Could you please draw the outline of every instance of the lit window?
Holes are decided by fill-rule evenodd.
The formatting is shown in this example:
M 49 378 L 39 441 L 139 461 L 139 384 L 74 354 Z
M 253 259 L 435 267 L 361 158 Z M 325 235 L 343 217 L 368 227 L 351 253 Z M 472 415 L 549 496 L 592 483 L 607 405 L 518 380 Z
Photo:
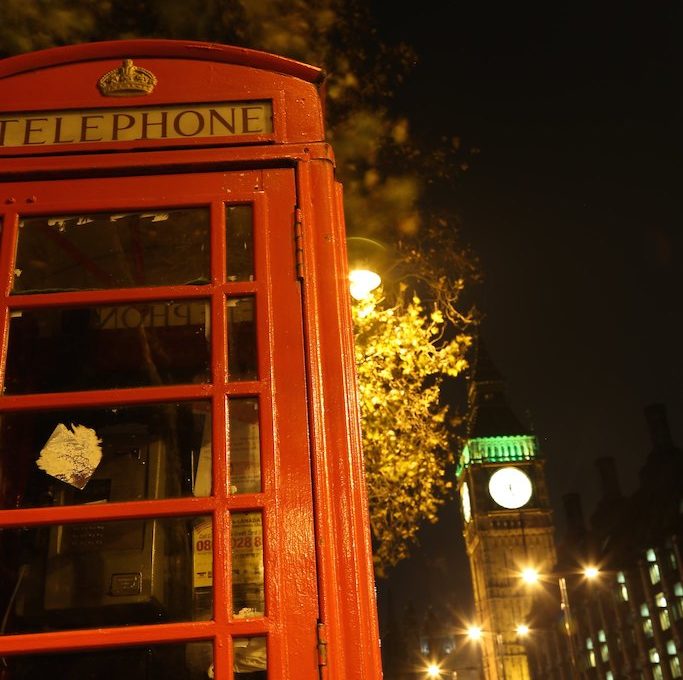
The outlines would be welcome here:
M 655 595 L 655 602 L 657 607 L 662 608 L 666 608 L 667 604 L 667 602 L 663 592 L 660 592 Z
M 602 644 L 600 648 L 601 658 L 603 663 L 607 663 L 609 659 L 609 652 L 608 645 L 606 644 Z
M 606 638 L 605 631 L 602 629 L 600 629 L 598 633 L 598 640 L 603 643 L 606 642 Z
M 676 655 L 677 652 L 675 642 L 672 640 L 668 640 L 666 645 L 667 649 L 667 653 L 670 655 Z
M 614 680 L 614 676 L 612 671 L 607 671 L 605 676 L 605 680 Z
M 652 668 L 653 676 L 654 680 L 663 680 L 663 676 L 662 672 L 661 667 L 659 664 L 655 664 Z
M 596 657 L 594 651 L 590 651 L 588 654 L 588 662 L 589 666 L 595 668 L 596 666 Z
M 670 567 L 674 570 L 678 568 L 678 565 L 676 555 L 674 551 L 673 550 L 669 550 L 668 552 L 668 556 Z
M 673 589 L 676 599 L 672 607 L 673 615 L 676 620 L 683 618 L 683 585 L 679 582 L 674 585 Z
M 659 654 L 656 648 L 651 648 L 649 651 L 649 659 L 651 663 L 659 663 L 660 659 Z
M 657 563 L 652 563 L 649 567 L 649 575 L 651 583 L 655 584 L 660 582 L 661 578 L 659 567 Z
M 619 571 L 617 574 L 616 578 L 617 582 L 621 584 L 625 584 L 626 582 L 625 575 L 623 571 Z
M 672 678 L 681 678 L 682 676 L 680 660 L 677 656 L 674 656 L 669 659 L 669 663 L 671 671 Z
M 591 638 L 587 638 L 586 641 L 586 649 L 591 650 L 595 649 L 594 648 L 593 642 Z
M 651 638 L 653 637 L 653 628 L 651 618 L 650 620 L 649 618 L 644 620 L 642 625 L 644 633 L 646 637 Z
M 640 607 L 640 613 L 643 618 L 649 617 L 649 609 L 647 603 L 642 603 Z
M 620 587 L 619 594 L 620 598 L 624 601 L 628 601 L 629 597 L 628 592 L 626 585 L 621 585 Z
M 657 561 L 656 556 L 654 549 L 649 548 L 646 552 L 646 558 L 648 562 L 652 563 Z
M 668 610 L 664 609 L 660 611 L 659 616 L 660 626 L 662 630 L 668 630 L 671 624 Z

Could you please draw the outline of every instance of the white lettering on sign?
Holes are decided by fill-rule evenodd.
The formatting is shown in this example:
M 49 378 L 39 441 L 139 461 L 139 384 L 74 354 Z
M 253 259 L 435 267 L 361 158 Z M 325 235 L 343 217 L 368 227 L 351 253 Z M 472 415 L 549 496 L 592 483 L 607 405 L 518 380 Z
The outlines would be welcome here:
M 271 134 L 273 130 L 273 113 L 271 100 L 247 102 L 238 102 L 117 109 L 98 109 L 94 110 L 5 114 L 0 114 L 0 148 L 49 146 L 54 145 L 153 140 L 222 137 Z

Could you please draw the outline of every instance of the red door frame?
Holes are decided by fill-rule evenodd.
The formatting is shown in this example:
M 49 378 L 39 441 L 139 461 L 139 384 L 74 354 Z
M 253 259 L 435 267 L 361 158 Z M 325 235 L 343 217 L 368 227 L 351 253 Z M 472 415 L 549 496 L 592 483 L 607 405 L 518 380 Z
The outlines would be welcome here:
M 301 262 L 306 365 L 320 610 L 320 621 L 328 652 L 320 661 L 323 678 L 367 680 L 380 677 L 376 615 L 355 385 L 340 190 L 335 181 L 332 154 L 322 138 L 320 99 L 314 84 L 320 81 L 320 70 L 277 57 L 223 46 L 167 41 L 123 41 L 49 50 L 0 62 L 0 101 L 10 101 L 22 110 L 53 110 L 112 105 L 93 98 L 78 82 L 80 74 L 98 73 L 128 57 L 169 72 L 186 87 L 183 72 L 191 77 L 192 86 L 183 88 L 182 101 L 203 101 L 217 96 L 196 82 L 196 74 L 221 67 L 231 76 L 230 92 L 220 94 L 223 99 L 272 97 L 275 104 L 274 136 L 263 143 L 245 146 L 227 139 L 222 147 L 193 139 L 181 149 L 178 144 L 123 145 L 111 154 L 104 143 L 81 149 L 53 149 L 49 156 L 42 149 L 4 152 L 0 178 L 27 179 L 129 172 L 150 174 L 172 170 L 241 169 L 255 165 L 294 167 L 296 176 L 297 221 L 303 236 Z M 96 646 L 139 640 L 143 630 L 127 626 L 108 639 L 106 631 L 89 643 Z M 40 511 L 26 510 L 1 514 L 4 526 L 40 522 Z M 6 207 L 27 206 L 34 200 L 28 184 L 21 191 L 0 196 Z M 181 629 L 186 624 L 163 624 L 152 629 L 167 639 L 189 639 Z M 177 501 L 155 501 L 154 515 L 177 513 Z M 151 96 L 150 103 L 178 101 L 180 88 Z M 192 623 L 192 638 L 209 636 L 209 623 Z M 49 633 L 55 646 L 70 644 L 71 634 Z M 0 639 L 0 653 L 18 652 L 9 636 Z M 60 511 L 73 520 L 79 518 L 80 507 Z M 205 499 L 186 499 L 200 514 Z M 300 678 L 295 668 L 281 670 L 284 678 Z M 239 632 L 255 633 L 254 624 L 243 622 Z M 197 388 L 184 387 L 178 393 L 189 399 Z M 216 546 L 216 558 L 221 561 L 225 556 L 225 544 Z M 134 401 L 137 392 L 133 390 L 121 396 Z M 34 93 L 41 86 L 45 96 L 37 100 Z

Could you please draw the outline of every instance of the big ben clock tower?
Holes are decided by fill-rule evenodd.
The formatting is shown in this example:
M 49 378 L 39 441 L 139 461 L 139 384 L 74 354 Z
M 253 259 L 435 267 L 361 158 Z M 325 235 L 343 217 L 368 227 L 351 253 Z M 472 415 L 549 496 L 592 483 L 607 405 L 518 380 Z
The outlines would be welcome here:
M 544 461 L 535 436 L 514 415 L 506 400 L 503 381 L 480 344 L 475 372 L 469 390 L 470 416 L 468 435 L 457 466 L 457 480 L 463 520 L 463 530 L 471 571 L 476 612 L 482 633 L 481 641 L 485 680 L 530 680 L 530 673 L 520 635 L 524 634 L 523 626 L 532 604 L 533 584 L 525 582 L 524 575 L 548 573 L 556 562 L 553 523 L 544 471 Z

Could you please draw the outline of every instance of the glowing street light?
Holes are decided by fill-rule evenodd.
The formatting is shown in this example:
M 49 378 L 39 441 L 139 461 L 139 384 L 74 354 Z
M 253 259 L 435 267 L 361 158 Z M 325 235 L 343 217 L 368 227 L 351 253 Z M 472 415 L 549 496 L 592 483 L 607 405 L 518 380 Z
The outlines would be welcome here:
M 528 584 L 536 584 L 539 580 L 539 571 L 531 567 L 527 567 L 521 571 L 521 576 L 523 581 Z
M 597 578 L 600 572 L 598 568 L 594 566 L 588 566 L 584 568 L 583 573 L 586 578 L 590 580 Z
M 426 670 L 428 678 L 441 678 L 441 669 L 439 665 L 435 663 L 430 663 Z
M 390 268 L 389 263 L 391 252 L 389 248 L 379 241 L 365 237 L 351 236 L 346 239 L 349 267 L 349 282 L 351 296 L 356 300 L 365 300 L 382 282 L 382 278 Z
M 530 631 L 529 626 L 523 623 L 516 626 L 516 634 L 520 637 L 524 637 L 528 635 Z
M 473 641 L 479 641 L 482 637 L 482 631 L 481 627 L 472 625 L 468 627 L 467 632 L 467 638 Z
M 349 272 L 350 295 L 356 300 L 363 300 L 367 298 L 371 292 L 380 286 L 381 282 L 381 277 L 374 271 L 367 269 L 355 269 Z

